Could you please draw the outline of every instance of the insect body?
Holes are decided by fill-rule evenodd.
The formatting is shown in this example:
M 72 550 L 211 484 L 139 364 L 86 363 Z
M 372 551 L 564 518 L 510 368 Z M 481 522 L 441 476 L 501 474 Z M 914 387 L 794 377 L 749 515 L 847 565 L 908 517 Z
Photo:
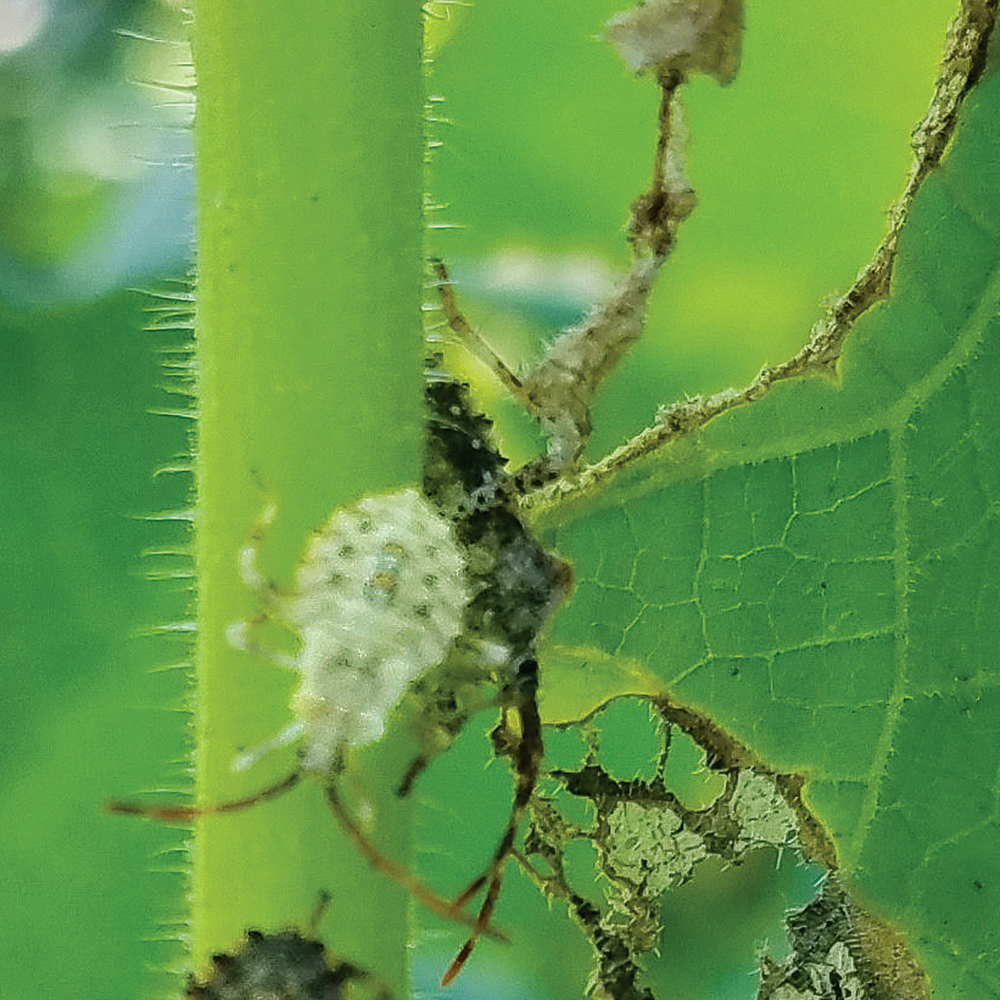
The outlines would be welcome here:
M 486 892 L 471 935 L 442 980 L 446 985 L 460 970 L 492 916 L 499 895 L 504 864 L 512 852 L 517 831 L 534 789 L 543 755 L 542 730 L 537 705 L 538 664 L 534 647 L 555 606 L 571 587 L 571 567 L 541 546 L 517 515 L 517 478 L 504 472 L 505 461 L 490 443 L 490 423 L 471 409 L 466 386 L 449 378 L 430 378 L 427 391 L 430 414 L 429 452 L 424 485 L 425 494 L 454 522 L 455 537 L 465 552 L 472 595 L 463 618 L 463 635 L 467 642 L 492 652 L 496 662 L 493 672 L 503 717 L 493 736 L 501 752 L 509 757 L 517 780 L 510 818 L 486 870 L 456 901 L 464 905 L 485 884 Z M 518 714 L 518 734 L 514 736 L 507 722 L 510 712 Z
M 357 975 L 352 967 L 343 962 L 332 966 L 325 959 L 323 943 L 303 936 L 294 930 L 268 935 L 256 930 L 248 930 L 243 943 L 234 954 L 221 953 L 213 956 L 211 969 L 203 978 L 191 977 L 185 995 L 190 1000 L 340 1000 L 344 982 Z
M 352 981 L 374 982 L 374 994 L 377 1000 L 389 1000 L 391 995 L 385 986 L 376 983 L 369 973 L 348 962 L 332 960 L 322 942 L 315 937 L 317 923 L 330 898 L 324 893 L 305 933 L 294 930 L 267 933 L 248 929 L 243 940 L 233 953 L 220 953 L 213 956 L 211 966 L 203 975 L 189 977 L 185 995 L 188 1000 L 343 1000 L 345 984 Z
M 468 598 L 462 554 L 453 537 L 451 527 L 414 488 L 366 500 L 336 511 L 312 536 L 297 572 L 294 593 L 285 596 L 264 578 L 257 567 L 257 551 L 263 531 L 277 511 L 269 506 L 250 542 L 241 551 L 240 564 L 244 580 L 258 591 L 267 616 L 283 622 L 299 634 L 302 645 L 297 655 L 275 654 L 250 639 L 251 625 L 242 622 L 230 629 L 230 640 L 238 647 L 264 655 L 302 675 L 292 706 L 297 721 L 258 751 L 240 757 L 239 767 L 247 767 L 262 752 L 301 737 L 305 747 L 303 771 L 330 774 L 343 747 L 373 742 L 383 734 L 387 715 L 415 679 L 440 662 L 461 627 L 462 613 Z

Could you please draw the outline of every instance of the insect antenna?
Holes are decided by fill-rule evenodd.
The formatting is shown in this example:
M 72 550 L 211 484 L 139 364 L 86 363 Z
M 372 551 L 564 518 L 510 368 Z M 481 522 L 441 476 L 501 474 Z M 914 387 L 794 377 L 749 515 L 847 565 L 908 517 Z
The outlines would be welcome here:
M 323 889 L 319 894 L 317 900 L 305 929 L 305 936 L 312 938 L 316 938 L 319 928 L 320 923 L 332 900 L 332 896 L 327 890 Z
M 508 693 L 518 714 L 520 723 L 520 736 L 511 749 L 517 784 L 508 824 L 499 842 L 489 866 L 453 903 L 457 906 L 464 906 L 485 883 L 487 888 L 485 896 L 468 938 L 442 978 L 441 985 L 446 986 L 457 976 L 473 950 L 479 937 L 488 929 L 501 889 L 504 863 L 512 853 L 518 828 L 534 791 L 543 755 L 542 726 L 537 704 L 538 666 L 537 660 L 530 658 L 522 663 Z M 501 722 L 501 732 L 506 732 L 506 717 Z

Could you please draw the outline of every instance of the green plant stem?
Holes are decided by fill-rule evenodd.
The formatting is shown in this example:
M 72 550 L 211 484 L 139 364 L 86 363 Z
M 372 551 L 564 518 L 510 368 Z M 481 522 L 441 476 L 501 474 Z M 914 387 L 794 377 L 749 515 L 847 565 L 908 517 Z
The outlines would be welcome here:
M 196 461 L 198 606 L 196 752 L 198 799 L 208 803 L 245 795 L 295 767 L 293 752 L 276 753 L 240 776 L 229 769 L 235 752 L 260 743 L 288 723 L 293 676 L 226 644 L 226 626 L 258 616 L 261 602 L 239 579 L 236 558 L 266 501 L 275 501 L 279 512 L 261 547 L 262 569 L 286 589 L 309 531 L 339 504 L 418 481 L 420 460 L 422 188 L 422 27 L 419 0 L 384 0 L 376 5 L 306 0 L 211 0 L 198 6 L 194 35 L 198 93 L 196 133 L 198 200 L 197 354 L 201 410 Z M 232 946 L 246 928 L 302 927 L 321 888 L 331 892 L 333 901 L 320 933 L 335 953 L 375 970 L 400 992 L 405 970 L 407 897 L 390 882 L 372 873 L 334 823 L 317 782 L 307 781 L 282 799 L 244 812 L 200 820 L 193 844 L 192 927 L 194 962 Z M 409 832 L 397 809 L 384 820 L 392 779 L 376 769 L 400 766 L 365 758 L 347 774 L 373 809 L 368 821 L 383 849 L 404 857 Z

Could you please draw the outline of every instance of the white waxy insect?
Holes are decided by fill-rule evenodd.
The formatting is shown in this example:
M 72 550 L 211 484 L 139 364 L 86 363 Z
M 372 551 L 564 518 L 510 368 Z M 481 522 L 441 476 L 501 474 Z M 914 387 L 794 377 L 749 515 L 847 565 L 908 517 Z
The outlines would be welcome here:
M 265 531 L 278 512 L 274 504 L 267 506 L 251 538 L 239 552 L 239 567 L 244 581 L 258 592 L 265 614 L 254 623 L 240 622 L 230 627 L 227 635 L 235 647 L 262 655 L 300 674 L 301 681 L 291 703 L 295 721 L 260 747 L 237 757 L 233 767 L 244 770 L 269 751 L 302 738 L 304 744 L 303 760 L 286 778 L 245 798 L 206 806 L 109 802 L 109 811 L 175 822 L 247 809 L 286 793 L 309 771 L 322 777 L 327 801 L 339 823 L 370 862 L 409 890 L 435 913 L 496 937 L 504 936 L 466 913 L 460 904 L 445 900 L 373 844 L 341 802 L 334 780 L 343 748 L 373 742 L 384 732 L 388 715 L 413 681 L 438 664 L 461 629 L 464 609 L 468 601 L 465 562 L 447 521 L 413 488 L 339 508 L 314 532 L 298 568 L 294 592 L 283 594 L 259 570 L 257 556 Z M 298 654 L 277 653 L 250 638 L 252 629 L 269 617 L 297 632 L 301 645 Z
M 468 600 L 463 556 L 452 535 L 451 525 L 413 488 L 340 508 L 314 532 L 297 571 L 294 592 L 283 595 L 262 575 L 256 563 L 262 530 L 273 520 L 277 508 L 268 506 L 255 533 L 240 554 L 240 569 L 245 582 L 259 592 L 267 615 L 297 632 L 302 644 L 298 654 L 273 654 L 249 639 L 250 624 L 238 623 L 229 630 L 230 641 L 239 648 L 263 654 L 300 674 L 302 680 L 291 702 L 296 721 L 263 746 L 238 757 L 233 766 L 243 770 L 266 752 L 302 737 L 305 744 L 302 771 L 328 774 L 341 748 L 376 741 L 384 732 L 387 716 L 414 680 L 439 663 L 461 629 L 463 610 Z

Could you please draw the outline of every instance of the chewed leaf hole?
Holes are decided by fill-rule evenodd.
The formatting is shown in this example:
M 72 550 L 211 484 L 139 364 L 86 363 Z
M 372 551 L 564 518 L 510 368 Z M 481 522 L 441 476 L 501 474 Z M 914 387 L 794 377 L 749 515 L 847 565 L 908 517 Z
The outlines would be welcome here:
M 707 808 L 722 792 L 725 786 L 725 779 L 718 773 L 706 768 L 705 751 L 683 732 L 676 731 L 672 734 L 670 751 L 665 770 L 665 781 L 686 809 L 697 810 Z

